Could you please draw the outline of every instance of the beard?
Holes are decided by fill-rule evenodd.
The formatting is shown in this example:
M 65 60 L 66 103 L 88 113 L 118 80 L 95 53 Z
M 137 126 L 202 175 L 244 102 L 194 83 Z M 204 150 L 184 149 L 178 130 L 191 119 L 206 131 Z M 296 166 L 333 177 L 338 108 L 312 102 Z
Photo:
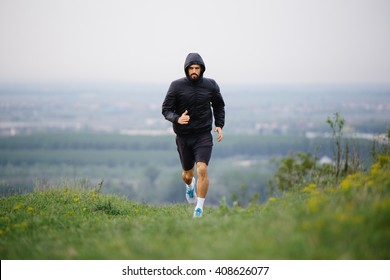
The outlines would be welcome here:
M 195 73 L 194 73 L 190 75 L 190 76 L 192 80 L 196 80 L 200 77 Z

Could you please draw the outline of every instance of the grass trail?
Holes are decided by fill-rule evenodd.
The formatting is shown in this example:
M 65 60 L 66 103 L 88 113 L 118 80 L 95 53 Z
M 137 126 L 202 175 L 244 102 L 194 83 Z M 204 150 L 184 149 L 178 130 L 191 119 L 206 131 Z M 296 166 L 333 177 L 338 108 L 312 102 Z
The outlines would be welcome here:
M 0 259 L 156 259 L 390 259 L 390 186 L 389 157 L 375 163 L 370 172 L 350 175 L 344 179 L 338 187 L 323 189 L 312 184 L 300 191 L 290 192 L 279 198 L 271 198 L 265 205 L 252 204 L 245 208 L 236 207 L 230 208 L 222 200 L 218 208 L 206 208 L 203 219 L 192 219 L 193 206 L 184 204 L 157 206 L 144 205 L 113 195 L 104 195 L 95 190 L 87 189 L 73 185 L 37 190 L 32 193 L 0 198 Z

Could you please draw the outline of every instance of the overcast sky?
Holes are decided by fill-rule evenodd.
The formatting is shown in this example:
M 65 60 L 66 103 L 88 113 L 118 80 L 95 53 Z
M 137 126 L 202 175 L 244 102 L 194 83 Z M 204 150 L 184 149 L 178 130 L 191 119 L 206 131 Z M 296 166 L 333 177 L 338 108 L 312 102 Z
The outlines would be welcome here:
M 0 0 L 0 83 L 31 82 L 125 82 L 169 83 L 174 79 L 184 76 L 183 66 L 186 55 L 190 52 L 200 52 L 206 64 L 206 76 L 216 79 L 218 83 L 282 84 L 319 83 L 331 84 L 348 83 L 390 83 L 390 0 L 241 0 L 237 1 L 221 0 L 71 0 Z

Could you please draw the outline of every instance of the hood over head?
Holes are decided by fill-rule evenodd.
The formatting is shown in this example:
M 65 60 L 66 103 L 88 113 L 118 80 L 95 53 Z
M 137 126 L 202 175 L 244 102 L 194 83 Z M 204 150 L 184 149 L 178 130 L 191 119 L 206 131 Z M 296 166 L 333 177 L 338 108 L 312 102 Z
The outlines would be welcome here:
M 188 78 L 188 67 L 194 64 L 200 65 L 201 67 L 201 72 L 200 77 L 202 77 L 206 69 L 205 64 L 201 56 L 197 53 L 189 53 L 186 58 L 184 66 L 185 73 Z

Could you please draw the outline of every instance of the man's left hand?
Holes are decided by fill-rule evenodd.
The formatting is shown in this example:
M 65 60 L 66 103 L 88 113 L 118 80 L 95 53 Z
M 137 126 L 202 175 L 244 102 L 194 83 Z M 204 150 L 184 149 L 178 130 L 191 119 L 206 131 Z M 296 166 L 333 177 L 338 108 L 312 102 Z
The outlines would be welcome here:
M 223 137 L 223 132 L 221 127 L 216 127 L 214 131 L 218 133 L 217 141 L 220 142 L 222 141 Z

